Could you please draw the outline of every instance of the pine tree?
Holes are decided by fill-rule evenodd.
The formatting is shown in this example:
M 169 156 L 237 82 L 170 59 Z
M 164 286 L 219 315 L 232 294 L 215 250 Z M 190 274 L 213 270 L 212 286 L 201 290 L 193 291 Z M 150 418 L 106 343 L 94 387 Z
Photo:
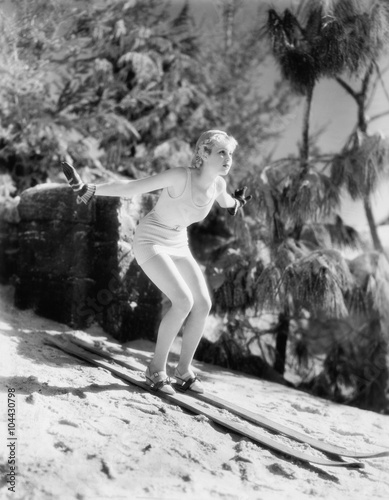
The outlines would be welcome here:
M 10 171 L 20 190 L 46 180 L 48 176 L 56 178 L 59 158 L 64 158 L 81 166 L 90 166 L 93 170 L 89 175 L 109 177 L 119 172 L 134 178 L 141 169 L 144 173 L 164 167 L 154 164 L 153 152 L 155 147 L 174 134 L 180 138 L 191 134 L 193 125 L 191 118 L 199 106 L 208 100 L 200 62 L 197 56 L 198 37 L 184 8 L 175 18 L 155 0 L 144 2 L 115 1 L 110 3 L 72 2 L 65 4 L 56 0 L 46 2 L 22 0 L 15 5 L 16 19 L 13 25 L 3 23 L 2 32 L 4 49 L 0 63 L 4 75 L 1 93 L 0 117 L 3 126 L 0 131 L 0 158 L 6 170 Z

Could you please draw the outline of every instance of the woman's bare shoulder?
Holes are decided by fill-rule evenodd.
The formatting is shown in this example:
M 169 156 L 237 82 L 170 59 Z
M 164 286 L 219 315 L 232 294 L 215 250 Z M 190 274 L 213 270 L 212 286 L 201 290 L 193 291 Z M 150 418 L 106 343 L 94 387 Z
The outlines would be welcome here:
M 179 178 L 186 179 L 188 175 L 188 168 L 184 167 L 176 167 L 170 170 L 173 171 L 174 171 L 177 177 Z
M 169 177 L 170 183 L 169 181 L 168 191 L 171 196 L 176 197 L 180 195 L 184 190 L 186 185 L 189 172 L 187 168 L 183 167 L 177 167 L 167 171 Z
M 169 169 L 168 169 L 158 174 L 155 176 L 167 180 L 169 185 L 174 185 L 181 182 L 185 182 L 188 174 L 187 173 L 187 169 L 184 167 L 177 167 Z
M 227 188 L 226 182 L 224 178 L 220 176 L 219 175 L 216 179 L 216 185 L 217 191 L 220 195 L 221 192 L 225 192 Z
M 171 176 L 174 181 L 174 185 L 177 186 L 181 185 L 185 186 L 188 176 L 188 169 L 184 167 L 176 167 L 169 170 Z

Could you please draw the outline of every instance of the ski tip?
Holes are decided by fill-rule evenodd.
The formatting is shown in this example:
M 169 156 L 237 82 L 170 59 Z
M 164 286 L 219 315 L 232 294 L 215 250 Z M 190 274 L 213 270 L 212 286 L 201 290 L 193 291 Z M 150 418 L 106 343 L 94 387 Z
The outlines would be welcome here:
M 365 468 L 365 464 L 360 462 L 354 462 L 346 464 L 345 462 L 345 467 L 348 469 L 363 469 Z
M 387 451 L 382 451 L 377 453 L 373 456 L 371 458 L 388 457 L 389 457 L 389 450 L 385 450 Z M 367 458 L 369 458 L 368 456 Z

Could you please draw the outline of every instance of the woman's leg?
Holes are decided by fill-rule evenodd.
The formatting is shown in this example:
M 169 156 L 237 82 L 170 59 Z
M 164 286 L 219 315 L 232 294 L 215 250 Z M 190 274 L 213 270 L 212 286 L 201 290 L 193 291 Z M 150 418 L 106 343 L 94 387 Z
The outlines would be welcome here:
M 174 261 L 180 274 L 185 281 L 191 291 L 193 298 L 193 306 L 185 325 L 183 337 L 181 353 L 177 369 L 179 373 L 184 374 L 190 371 L 190 367 L 196 350 L 204 331 L 205 323 L 212 305 L 206 281 L 202 272 L 199 266 L 193 257 L 188 258 L 181 258 Z
M 142 265 L 142 269 L 150 279 L 168 298 L 171 302 L 171 307 L 164 316 L 159 327 L 157 341 L 154 356 L 150 366 L 152 372 L 166 371 L 166 365 L 168 356 L 171 346 L 185 319 L 191 310 L 193 305 L 193 298 L 190 287 L 179 271 L 176 265 L 169 255 L 159 254 L 147 261 Z

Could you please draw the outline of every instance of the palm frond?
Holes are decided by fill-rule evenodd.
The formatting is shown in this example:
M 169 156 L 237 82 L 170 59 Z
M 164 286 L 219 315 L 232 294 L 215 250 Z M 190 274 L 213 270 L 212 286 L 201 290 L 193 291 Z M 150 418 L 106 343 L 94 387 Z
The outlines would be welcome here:
M 256 300 L 259 309 L 277 310 L 280 304 L 284 302 L 285 295 L 282 286 L 282 274 L 280 269 L 272 263 L 268 266 L 266 266 L 260 274 L 256 282 L 255 292 L 256 296 Z
M 305 35 L 296 18 L 289 10 L 285 10 L 283 18 L 278 15 L 274 9 L 270 9 L 268 15 L 267 29 L 272 43 L 273 52 L 280 66 L 281 71 L 283 75 L 292 85 L 298 93 L 305 94 L 308 88 L 312 88 L 318 76 L 315 58 L 309 52 L 309 47 L 305 42 Z
M 315 172 L 308 172 L 301 180 L 299 175 L 292 181 L 293 185 L 284 200 L 286 202 L 284 207 L 289 217 L 291 217 L 294 222 L 299 225 L 310 219 L 315 219 L 321 204 L 321 196 L 322 198 L 320 179 Z
M 338 51 L 339 60 L 343 60 L 344 65 L 343 70 L 347 70 L 351 73 L 357 73 L 370 65 L 372 61 L 377 59 L 381 50 L 384 48 L 389 36 L 389 9 L 386 0 L 376 0 L 372 5 L 360 0 L 340 0 L 334 4 L 331 14 L 330 21 L 326 27 L 328 32 L 327 40 L 331 48 L 331 34 L 337 36 L 338 47 L 337 48 L 332 45 L 334 49 L 333 55 L 336 56 Z M 332 51 L 333 50 L 329 50 L 329 55 Z
M 323 174 L 319 174 L 323 192 L 322 200 L 321 205 L 321 210 L 324 215 L 329 215 L 334 212 L 332 211 L 339 207 L 341 202 L 341 198 L 339 185 L 337 185 L 332 181 L 331 177 Z
M 378 313 L 384 327 L 382 329 L 388 336 L 389 326 L 389 264 L 387 258 L 381 253 L 373 252 L 363 254 L 352 260 L 349 264 L 350 269 L 355 281 L 355 285 L 350 291 L 348 295 L 348 301 L 350 309 L 357 312 L 363 312 L 370 315 L 374 312 Z
M 335 186 L 339 187 L 343 185 L 346 187 L 351 197 L 355 199 L 366 196 L 373 192 L 384 175 L 388 175 L 389 165 L 389 140 L 383 137 L 379 134 L 375 134 L 370 136 L 366 135 L 355 134 L 354 139 L 348 149 L 340 154 L 335 156 L 331 166 L 331 179 Z
M 387 2 L 381 0 L 377 0 L 369 10 L 364 2 L 357 0 L 339 0 L 335 2 L 329 2 L 325 5 L 316 1 L 306 2 L 296 16 L 286 9 L 283 16 L 276 13 L 274 9 L 269 9 L 267 27 L 272 44 L 273 53 L 281 68 L 282 74 L 289 80 L 296 91 L 303 94 L 316 83 L 319 77 L 326 76 L 332 77 L 346 71 L 354 75 L 369 66 L 371 62 L 377 59 L 380 52 L 384 47 L 389 38 L 389 8 Z
M 287 238 L 276 248 L 273 251 L 273 261 L 278 269 L 283 270 L 294 263 L 298 259 L 301 257 L 302 253 L 294 243 L 294 242 L 291 238 Z
M 351 288 L 353 284 L 353 278 L 345 260 L 337 250 L 306 251 L 301 247 L 293 254 L 293 245 L 288 247 L 284 244 L 278 248 L 275 260 L 261 272 L 257 280 L 256 288 L 257 302 L 261 308 L 276 308 L 287 301 L 291 301 L 295 310 L 300 311 L 304 309 L 316 315 L 327 314 L 333 317 L 345 317 L 348 313 L 345 301 L 345 295 Z
M 268 13 L 267 29 L 269 34 L 272 45 L 272 49 L 276 57 L 280 56 L 284 52 L 287 41 L 286 35 L 283 26 L 283 21 L 281 17 L 277 13 L 274 9 L 270 9 Z
M 340 253 L 334 250 L 328 250 L 324 251 L 316 251 L 301 259 L 292 265 L 288 266 L 283 276 L 283 285 L 285 288 L 285 293 L 292 297 L 296 310 L 306 309 L 315 314 L 320 314 L 325 313 L 337 317 L 345 317 L 348 313 L 344 299 L 344 294 L 350 287 L 352 282 L 352 278 L 347 265 Z
M 347 55 L 347 32 L 344 25 L 336 18 L 330 15 L 327 19 L 323 19 L 320 35 L 314 41 L 314 51 L 320 60 L 320 73 L 326 76 L 333 76 L 342 72 L 345 66 Z
M 371 10 L 371 19 L 370 42 L 372 47 L 374 47 L 376 54 L 382 50 L 388 47 L 389 41 L 389 4 L 386 0 L 380 1 L 375 2 Z
M 218 312 L 226 312 L 241 311 L 251 306 L 255 300 L 255 281 L 257 276 L 262 270 L 262 263 L 247 259 L 243 254 L 241 250 L 237 250 L 229 247 L 217 258 L 217 260 L 207 267 L 207 277 L 214 294 L 214 303 L 215 307 Z
M 322 33 L 323 13 L 323 8 L 320 4 L 317 8 L 312 8 L 312 3 L 308 4 L 310 9 L 307 12 L 307 19 L 305 25 L 305 30 L 306 38 L 311 41 L 315 41 L 320 37 Z
M 284 10 L 283 23 L 283 29 L 287 40 L 290 46 L 295 47 L 301 47 L 304 43 L 305 37 L 306 35 L 304 30 L 301 26 L 296 16 L 292 14 L 292 12 L 288 9 Z
M 279 61 L 283 75 L 286 79 L 290 81 L 296 92 L 304 95 L 308 89 L 313 87 L 317 80 L 319 75 L 317 65 L 313 56 L 307 51 L 292 47 L 288 47 L 280 57 Z
M 300 236 L 305 245 L 309 245 L 313 249 L 322 248 L 327 249 L 332 247 L 332 241 L 330 233 L 326 225 L 322 224 L 306 224 L 303 228 Z
M 316 220 L 319 215 L 329 215 L 340 205 L 340 191 L 337 186 L 332 183 L 330 178 L 326 175 L 318 173 L 311 169 L 302 177 L 300 172 L 290 174 L 284 184 L 287 188 L 281 194 L 279 203 L 284 218 L 292 220 L 295 224 L 300 225 L 310 220 Z
M 352 227 L 344 224 L 342 219 L 340 216 L 336 216 L 335 224 L 325 224 L 325 227 L 330 237 L 332 245 L 340 247 L 347 247 L 356 249 L 360 247 L 361 243 L 360 237 L 357 231 Z
M 376 270 L 373 279 L 369 280 L 367 292 L 371 294 L 374 308 L 379 314 L 383 325 L 382 331 L 386 333 L 386 341 L 389 341 L 389 263 L 386 257 L 381 253 L 378 258 Z
M 368 282 L 370 276 L 375 274 L 378 264 L 379 255 L 378 252 L 368 252 L 360 255 L 349 262 L 349 267 L 350 271 L 354 277 L 355 283 L 355 287 L 366 290 Z

